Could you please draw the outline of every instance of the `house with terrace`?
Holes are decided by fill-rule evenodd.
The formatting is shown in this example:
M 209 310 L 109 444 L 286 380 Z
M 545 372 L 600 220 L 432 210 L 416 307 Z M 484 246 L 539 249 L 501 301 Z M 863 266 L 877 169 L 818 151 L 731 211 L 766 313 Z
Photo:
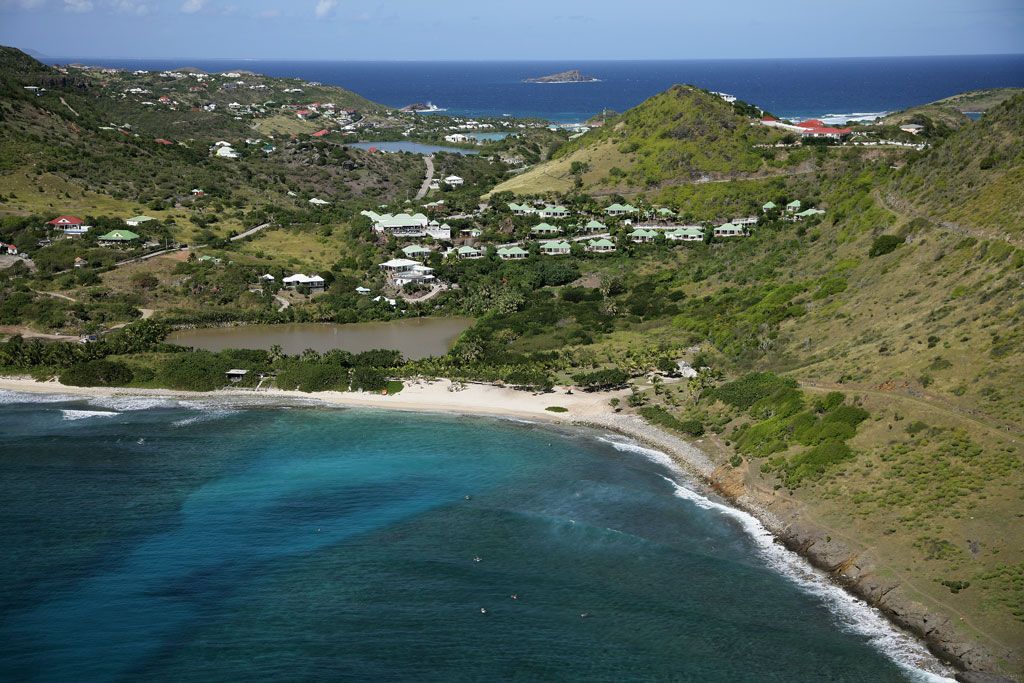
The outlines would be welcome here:
M 636 214 L 638 212 L 637 208 L 629 204 L 624 204 L 614 203 L 604 210 L 607 216 L 617 217 Z
M 519 260 L 526 259 L 530 253 L 518 246 L 510 246 L 508 247 L 502 247 L 497 249 L 497 255 L 502 260 Z
M 548 205 L 539 211 L 539 216 L 543 219 L 563 219 L 569 217 L 569 211 L 564 206 L 556 205 Z
M 567 255 L 571 253 L 571 246 L 567 241 L 559 240 L 555 240 L 541 243 L 540 248 L 541 253 L 545 255 Z
M 421 245 L 409 245 L 401 249 L 402 253 L 409 259 L 425 258 L 429 256 L 432 250 Z
M 612 253 L 616 251 L 615 243 L 606 238 L 588 240 L 586 244 L 585 251 L 592 253 Z
M 643 228 L 637 228 L 627 235 L 633 243 L 650 243 L 654 241 L 657 235 L 657 231 Z
M 283 278 L 282 283 L 285 288 L 290 289 L 297 289 L 301 287 L 307 288 L 311 294 L 323 292 L 326 286 L 325 280 L 317 274 L 308 276 L 301 273 L 297 273 L 290 276 Z
M 384 272 L 389 281 L 398 286 L 413 283 L 422 283 L 434 281 L 433 269 L 415 260 L 398 258 L 379 264 L 380 269 Z
M 581 228 L 582 232 L 589 234 L 599 233 L 609 231 L 606 225 L 597 220 L 590 220 Z
M 713 232 L 714 236 L 723 238 L 734 237 L 741 237 L 745 235 L 743 227 L 730 223 L 726 223 L 715 228 Z
M 537 209 L 525 203 L 521 204 L 515 203 L 509 203 L 508 207 L 511 213 L 516 216 L 525 216 L 535 214 Z
M 551 225 L 545 222 L 543 222 L 531 228 L 531 236 L 549 236 L 561 234 L 562 230 L 559 227 Z
M 123 229 L 118 229 L 109 232 L 97 238 L 98 242 L 101 246 L 129 246 L 138 242 L 140 238 L 139 235 L 131 231 Z
M 704 240 L 704 231 L 702 227 L 698 226 L 682 226 L 665 233 L 667 239 L 673 241 L 682 241 L 696 242 Z
M 84 220 L 78 217 L 69 215 L 63 215 L 47 222 L 48 226 L 61 230 L 65 237 L 71 238 L 81 236 L 85 234 L 90 230 L 91 226 L 85 224 Z

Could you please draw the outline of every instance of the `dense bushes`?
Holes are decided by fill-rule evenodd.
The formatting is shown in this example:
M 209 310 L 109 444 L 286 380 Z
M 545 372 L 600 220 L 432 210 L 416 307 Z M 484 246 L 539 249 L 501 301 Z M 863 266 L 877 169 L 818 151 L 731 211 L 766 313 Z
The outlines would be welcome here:
M 748 409 L 761 399 L 767 398 L 781 389 L 788 388 L 793 388 L 797 386 L 795 380 L 780 377 L 771 372 L 749 374 L 731 382 L 722 385 L 710 391 L 708 395 L 736 408 Z
M 330 364 L 294 362 L 290 364 L 280 372 L 276 379 L 276 386 L 281 389 L 290 390 L 298 390 L 306 392 L 326 391 L 330 390 L 343 391 L 349 387 L 349 368 Z
M 671 429 L 694 437 L 698 437 L 703 435 L 705 431 L 703 424 L 700 421 L 692 419 L 680 420 L 671 414 L 661 406 L 645 406 L 638 411 L 647 421 L 653 424 Z
M 59 378 L 61 383 L 74 386 L 124 386 L 130 383 L 134 377 L 132 370 L 124 364 L 103 359 L 76 364 L 61 373 Z
M 874 239 L 868 253 L 869 257 L 873 258 L 890 253 L 904 243 L 904 238 L 894 235 L 880 235 Z
M 585 391 L 599 391 L 624 387 L 630 376 L 625 371 L 615 368 L 584 373 L 579 373 L 572 376 L 573 382 L 581 389 Z

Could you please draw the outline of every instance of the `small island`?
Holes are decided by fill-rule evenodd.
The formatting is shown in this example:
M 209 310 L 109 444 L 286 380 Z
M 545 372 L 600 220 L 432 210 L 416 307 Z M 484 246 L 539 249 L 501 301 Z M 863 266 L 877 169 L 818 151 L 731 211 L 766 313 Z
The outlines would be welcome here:
M 598 78 L 584 75 L 578 70 L 571 70 L 545 76 L 533 78 L 528 78 L 523 82 L 530 83 L 580 83 L 601 82 Z

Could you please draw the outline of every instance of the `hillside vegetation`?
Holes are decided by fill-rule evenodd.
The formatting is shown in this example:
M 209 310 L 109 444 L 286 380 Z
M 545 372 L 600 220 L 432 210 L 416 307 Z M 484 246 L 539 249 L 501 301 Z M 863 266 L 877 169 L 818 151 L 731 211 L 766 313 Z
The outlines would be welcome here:
M 1024 94 L 1018 94 L 992 109 L 978 122 L 965 126 L 926 153 L 910 161 L 891 187 L 898 203 L 937 221 L 961 225 L 989 236 L 1006 238 L 1018 241 L 1024 236 L 1024 135 Z
M 677 85 L 618 116 L 608 118 L 604 124 L 562 147 L 551 161 L 537 166 L 498 186 L 495 190 L 527 194 L 549 190 L 566 191 L 576 186 L 592 192 L 624 191 L 630 188 L 651 188 L 661 185 L 750 175 L 766 169 L 766 159 L 753 146 L 778 140 L 782 136 L 768 128 L 751 125 L 750 113 L 740 104 L 731 104 L 708 92 L 689 85 Z

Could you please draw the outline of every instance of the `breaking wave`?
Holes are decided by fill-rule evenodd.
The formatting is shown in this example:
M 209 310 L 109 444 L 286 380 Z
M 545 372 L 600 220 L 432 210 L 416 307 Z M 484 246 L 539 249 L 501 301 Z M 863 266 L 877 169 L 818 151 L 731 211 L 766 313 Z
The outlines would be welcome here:
M 77 410 L 71 409 L 62 409 L 61 412 L 64 420 L 68 421 L 72 421 L 92 418 L 105 417 L 113 417 L 119 415 L 119 412 L 111 411 Z
M 804 591 L 822 601 L 829 609 L 841 629 L 865 637 L 870 644 L 900 666 L 913 680 L 930 683 L 953 683 L 952 672 L 932 655 L 921 642 L 889 622 L 881 612 L 832 582 L 825 574 L 815 569 L 802 557 L 777 543 L 770 531 L 754 516 L 744 511 L 714 500 L 666 476 L 665 480 L 674 488 L 674 495 L 699 507 L 725 516 L 736 522 L 753 542 L 758 553 L 770 568 L 784 575 Z M 683 474 L 676 463 L 664 452 L 612 437 L 597 437 L 601 441 L 608 444 L 620 451 L 638 454 L 679 474 Z

